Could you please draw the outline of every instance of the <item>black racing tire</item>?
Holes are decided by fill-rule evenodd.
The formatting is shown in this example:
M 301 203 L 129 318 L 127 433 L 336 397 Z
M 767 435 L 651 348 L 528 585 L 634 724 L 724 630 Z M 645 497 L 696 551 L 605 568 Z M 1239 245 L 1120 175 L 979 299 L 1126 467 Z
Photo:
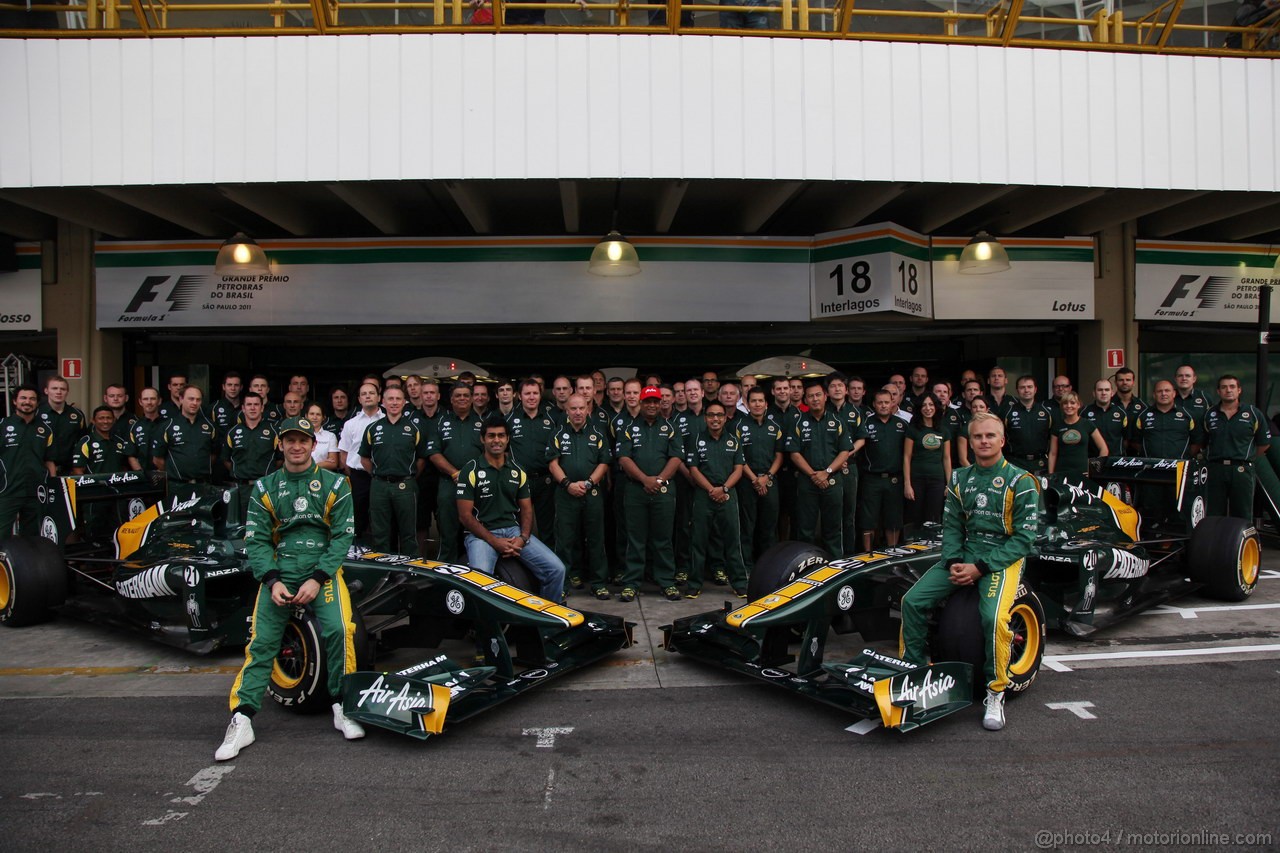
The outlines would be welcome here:
M 931 646 L 933 661 L 961 661 L 973 666 L 975 697 L 986 691 L 983 670 L 986 659 L 985 638 L 978 609 L 978 587 L 972 586 L 959 590 L 950 596 L 945 607 L 940 610 Z M 1013 635 L 1009 663 L 1009 694 L 1014 695 L 1027 691 L 1038 675 L 1045 648 L 1046 626 L 1043 606 L 1034 592 L 1025 584 L 1020 584 L 1010 610 L 1010 625 Z
M 1206 595 L 1222 600 L 1238 602 L 1247 599 L 1254 591 L 1260 574 L 1261 548 L 1259 538 L 1255 528 L 1243 519 L 1213 516 L 1202 520 L 1192 531 L 1187 553 L 1187 568 L 1191 580 L 1204 585 Z
M 507 584 L 535 595 L 540 594 L 541 585 L 524 563 L 513 557 L 501 557 L 494 566 L 493 573 L 496 578 Z
M 276 702 L 288 710 L 300 713 L 316 713 L 328 709 L 331 703 L 327 689 L 327 669 L 321 623 L 312 611 L 305 609 L 294 614 L 286 624 L 281 639 L 280 650 L 274 661 L 267 688 L 268 695 Z
M 766 596 L 789 583 L 812 568 L 829 562 L 834 558 L 824 549 L 808 542 L 792 541 L 783 541 L 766 550 L 756 561 L 748 582 L 748 600 L 753 601 Z
M 57 546 L 43 537 L 13 538 L 0 542 L 0 624 L 12 627 L 22 627 L 46 621 L 53 616 L 52 608 L 64 604 L 68 593 L 67 571 L 65 562 Z

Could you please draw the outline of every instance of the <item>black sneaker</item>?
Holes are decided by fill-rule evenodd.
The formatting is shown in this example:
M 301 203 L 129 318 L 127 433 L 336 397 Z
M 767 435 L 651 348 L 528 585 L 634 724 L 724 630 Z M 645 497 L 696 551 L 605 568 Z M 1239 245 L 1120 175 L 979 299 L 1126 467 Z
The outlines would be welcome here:
M 585 585 L 581 577 L 575 577 L 570 577 L 570 584 L 573 589 L 583 589 Z
M 675 576 L 675 580 L 678 586 L 686 585 L 688 581 L 688 576 L 687 572 L 678 572 Z
M 664 588 L 663 592 L 668 601 L 676 601 L 681 600 L 682 596 L 678 588 L 674 586 Z
M 684 599 L 695 599 L 699 597 L 701 593 L 701 589 L 696 589 L 692 590 L 687 590 L 684 594 Z
M 597 588 L 594 592 L 595 597 L 599 600 L 605 601 L 612 600 L 612 594 L 607 588 Z
M 634 588 L 624 587 L 617 598 L 623 602 L 633 602 L 637 595 L 637 592 Z
M 729 580 L 724 570 L 718 570 L 714 572 L 713 581 L 717 586 L 725 586 L 729 584 Z

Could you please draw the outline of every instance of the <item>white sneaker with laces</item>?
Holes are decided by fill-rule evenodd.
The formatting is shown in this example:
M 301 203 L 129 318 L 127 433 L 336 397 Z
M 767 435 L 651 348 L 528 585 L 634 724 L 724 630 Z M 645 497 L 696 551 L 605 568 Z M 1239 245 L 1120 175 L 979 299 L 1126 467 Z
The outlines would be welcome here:
M 985 711 L 982 723 L 984 728 L 991 731 L 998 731 L 1004 728 L 1005 723 L 1004 704 L 1005 696 L 1003 692 L 995 692 L 988 689 L 984 701 Z
M 359 739 L 364 737 L 366 733 L 362 726 L 357 722 L 348 718 L 343 712 L 342 703 L 334 703 L 332 706 L 334 718 L 334 725 L 335 729 L 339 730 L 347 740 Z
M 215 761 L 225 761 L 236 757 L 242 749 L 254 743 L 255 737 L 250 717 L 236 711 L 232 716 L 222 743 L 215 753 Z

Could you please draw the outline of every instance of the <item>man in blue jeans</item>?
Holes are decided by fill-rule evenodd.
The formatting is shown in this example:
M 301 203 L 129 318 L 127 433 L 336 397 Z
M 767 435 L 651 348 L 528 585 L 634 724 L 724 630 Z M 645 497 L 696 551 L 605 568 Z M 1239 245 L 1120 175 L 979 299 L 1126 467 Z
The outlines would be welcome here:
M 468 564 L 479 571 L 491 573 L 499 557 L 514 557 L 527 566 L 540 583 L 540 595 L 549 600 L 559 602 L 563 599 L 565 566 L 552 550 L 530 533 L 534 522 L 530 483 L 526 474 L 507 453 L 510 435 L 506 421 L 500 413 L 494 413 L 484 421 L 482 433 L 483 455 L 464 464 L 457 479 L 456 498 L 459 519 L 466 531 L 464 542 Z

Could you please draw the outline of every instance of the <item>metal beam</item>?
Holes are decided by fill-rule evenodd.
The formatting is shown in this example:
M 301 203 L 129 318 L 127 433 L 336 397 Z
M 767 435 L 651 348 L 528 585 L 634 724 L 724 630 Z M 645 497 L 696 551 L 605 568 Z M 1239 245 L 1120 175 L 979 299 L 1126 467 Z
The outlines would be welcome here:
M 325 185 L 331 192 L 355 211 L 384 235 L 397 235 L 409 233 L 413 230 L 406 215 L 407 209 L 397 201 L 391 192 L 366 183 L 333 183 Z
M 558 185 L 564 224 L 566 233 L 573 234 L 578 233 L 580 229 L 580 196 L 577 180 L 559 180 Z
M 1269 207 L 1220 221 L 1213 229 L 1219 239 L 1231 241 L 1242 241 L 1262 235 L 1270 235 L 1280 230 L 1280 203 L 1274 203 Z
M 198 235 L 213 237 L 226 237 L 227 224 L 224 219 L 200 204 L 192 204 L 189 197 L 183 198 L 181 191 L 167 192 L 164 188 L 150 187 L 99 187 L 95 191 L 109 198 L 170 222 L 179 227 Z
M 1170 207 L 1145 217 L 1140 224 L 1140 230 L 1145 237 L 1164 238 L 1216 222 L 1226 220 L 1280 203 L 1280 196 L 1272 193 L 1218 192 L 1207 197 Z
M 779 181 L 762 186 L 742 208 L 740 220 L 740 234 L 757 234 L 782 209 L 796 198 L 807 188 L 808 184 L 800 181 Z
M 1019 189 L 1017 186 L 981 185 L 974 187 L 950 187 L 946 196 L 931 203 L 916 227 L 922 234 L 935 234 L 946 226 L 990 203 L 995 201 Z
M 819 230 L 825 231 L 857 226 L 878 210 L 915 185 L 907 183 L 889 183 L 887 184 L 861 184 L 852 189 L 846 194 L 844 203 L 831 206 Z
M 33 240 L 52 239 L 56 234 L 56 218 L 22 205 L 0 201 L 0 232 L 19 240 Z
M 169 230 L 164 228 L 165 223 L 130 206 L 105 197 L 91 190 L 82 188 L 44 188 L 37 190 L 0 190 L 0 198 L 53 217 L 59 218 L 109 236 L 123 239 L 156 236 L 157 230 L 169 237 Z
M 1061 233 L 1082 235 L 1096 233 L 1106 228 L 1141 218 L 1154 212 L 1204 196 L 1208 192 L 1200 191 L 1111 190 L 1101 197 L 1077 207 L 1061 219 Z
M 492 221 L 489 213 L 480 197 L 478 192 L 465 184 L 454 181 L 445 181 L 444 186 L 476 234 L 489 234 L 492 230 Z
M 227 198 L 253 213 L 273 223 L 289 234 L 295 236 L 308 236 L 320 230 L 320 217 L 314 208 L 299 200 L 280 185 L 238 185 L 217 185 L 217 190 Z
M 1107 190 L 1100 188 L 1026 188 L 1003 215 L 990 221 L 985 229 L 996 235 L 1011 235 L 1105 195 Z
M 664 234 L 669 232 L 689 186 L 689 180 L 677 180 L 667 183 L 661 190 L 655 218 L 655 233 Z

